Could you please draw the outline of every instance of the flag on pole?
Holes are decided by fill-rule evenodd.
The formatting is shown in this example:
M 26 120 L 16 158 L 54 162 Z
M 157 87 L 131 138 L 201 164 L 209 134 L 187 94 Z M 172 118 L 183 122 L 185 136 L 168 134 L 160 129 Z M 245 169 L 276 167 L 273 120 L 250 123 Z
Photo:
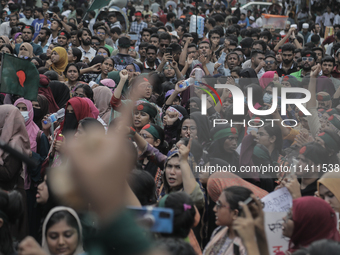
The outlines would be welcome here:
M 36 67 L 33 63 L 28 60 L 22 59 L 9 54 L 2 54 L 1 67 L 1 77 L 0 92 L 9 94 L 13 94 L 21 96 L 28 100 L 35 101 L 37 100 L 38 91 L 40 78 L 39 77 L 39 73 Z
M 90 7 L 87 11 L 88 12 L 92 10 L 101 9 L 103 7 L 108 6 L 111 1 L 112 0 L 94 0 Z

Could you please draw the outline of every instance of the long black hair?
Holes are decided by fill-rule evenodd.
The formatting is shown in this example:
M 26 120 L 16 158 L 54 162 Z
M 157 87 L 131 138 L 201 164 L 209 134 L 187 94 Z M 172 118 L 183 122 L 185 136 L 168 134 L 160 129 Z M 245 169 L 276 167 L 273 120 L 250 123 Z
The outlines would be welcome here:
M 225 189 L 224 189 L 222 193 L 225 195 L 226 201 L 229 205 L 230 206 L 230 210 L 234 210 L 239 208 L 239 202 L 242 202 L 249 198 L 252 193 L 253 195 L 253 192 L 247 188 L 240 186 L 232 186 Z
M 78 233 L 79 238 L 80 240 L 80 231 L 78 223 L 75 217 L 69 212 L 65 210 L 61 211 L 59 211 L 54 213 L 49 219 L 46 225 L 45 238 L 47 235 L 47 233 L 49 228 L 63 220 L 66 220 L 67 225 L 68 225 L 76 229 Z M 79 240 L 78 241 L 79 243 Z

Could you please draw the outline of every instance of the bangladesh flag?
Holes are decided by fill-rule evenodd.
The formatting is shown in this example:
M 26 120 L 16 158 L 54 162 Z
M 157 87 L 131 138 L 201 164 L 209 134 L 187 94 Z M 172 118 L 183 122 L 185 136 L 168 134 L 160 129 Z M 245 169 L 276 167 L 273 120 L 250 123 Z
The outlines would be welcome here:
M 40 79 L 38 71 L 33 63 L 28 60 L 22 59 L 9 54 L 2 54 L 1 67 L 1 77 L 0 92 L 18 95 L 23 97 L 28 100 L 32 101 L 36 101 L 37 99 L 39 84 Z
M 92 10 L 101 9 L 103 7 L 108 6 L 111 1 L 112 0 L 94 0 L 90 7 L 87 11 L 88 12 Z

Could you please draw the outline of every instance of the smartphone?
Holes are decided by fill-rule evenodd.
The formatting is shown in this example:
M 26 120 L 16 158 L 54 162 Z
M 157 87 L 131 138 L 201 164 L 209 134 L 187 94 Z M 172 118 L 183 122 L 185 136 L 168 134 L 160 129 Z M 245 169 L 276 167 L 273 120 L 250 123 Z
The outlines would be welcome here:
M 150 230 L 151 232 L 160 233 L 173 233 L 173 225 L 174 213 L 172 209 L 166 208 L 161 208 L 149 206 L 137 207 L 128 206 L 127 209 L 132 212 L 136 220 L 137 224 L 145 228 Z
M 52 18 L 53 17 L 53 13 L 47 13 L 49 14 L 49 18 Z
M 255 202 L 253 198 L 251 197 L 248 198 L 244 201 L 242 202 L 246 205 L 247 205 L 253 202 Z M 244 216 L 243 207 L 241 206 L 239 206 L 239 215 Z
M 134 41 L 135 39 L 137 42 L 138 38 L 137 34 L 128 34 L 130 38 L 130 40 Z
M 172 47 L 167 47 L 165 53 L 170 53 L 168 54 L 172 55 Z

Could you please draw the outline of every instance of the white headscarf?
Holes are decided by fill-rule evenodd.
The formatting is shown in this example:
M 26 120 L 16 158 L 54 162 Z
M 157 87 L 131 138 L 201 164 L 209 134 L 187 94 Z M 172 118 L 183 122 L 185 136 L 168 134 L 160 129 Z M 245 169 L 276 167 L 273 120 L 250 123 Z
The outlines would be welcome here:
M 48 222 L 54 213 L 61 211 L 66 211 L 70 213 L 76 220 L 78 225 L 79 231 L 78 244 L 77 248 L 73 254 L 74 255 L 79 255 L 83 253 L 84 253 L 82 239 L 82 226 L 79 218 L 76 212 L 71 208 L 62 206 L 57 206 L 59 207 L 54 207 L 54 208 L 50 210 L 44 221 L 43 225 L 42 234 L 42 248 L 47 254 L 51 255 L 48 246 L 46 239 L 46 226 Z

